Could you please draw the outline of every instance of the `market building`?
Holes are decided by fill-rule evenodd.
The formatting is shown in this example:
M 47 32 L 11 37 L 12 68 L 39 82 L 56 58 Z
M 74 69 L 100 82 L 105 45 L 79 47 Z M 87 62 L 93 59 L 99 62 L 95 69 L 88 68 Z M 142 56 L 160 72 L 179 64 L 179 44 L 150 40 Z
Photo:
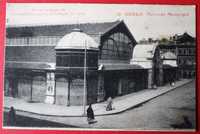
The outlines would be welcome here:
M 129 64 L 132 56 L 133 49 L 136 44 L 136 42 L 133 36 L 123 21 L 114 21 L 116 22 L 100 23 L 91 23 L 75 25 L 71 24 L 67 25 L 39 26 L 9 27 L 7 29 L 5 73 L 5 95 L 38 102 L 44 102 L 52 104 L 65 105 L 82 105 L 84 102 L 84 95 L 88 99 L 86 100 L 87 104 L 102 101 L 106 99 L 110 96 L 112 97 L 129 93 L 135 90 L 135 84 L 131 84 L 129 78 L 134 76 L 129 72 L 134 72 L 134 69 L 141 68 L 138 66 L 133 66 Z M 86 86 L 84 79 L 84 70 L 86 64 Z M 141 73 L 135 71 L 138 76 Z M 118 80 L 123 77 L 125 80 Z M 140 89 L 144 88 L 137 85 Z

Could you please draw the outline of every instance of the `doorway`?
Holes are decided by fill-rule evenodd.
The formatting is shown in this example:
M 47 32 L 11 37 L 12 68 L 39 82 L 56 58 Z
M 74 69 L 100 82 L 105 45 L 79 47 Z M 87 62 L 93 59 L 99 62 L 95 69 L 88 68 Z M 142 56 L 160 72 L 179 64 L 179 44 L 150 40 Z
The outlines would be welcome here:
M 104 83 L 105 95 L 105 99 L 109 98 L 107 97 L 111 97 L 113 98 L 117 96 L 118 94 L 119 87 L 117 86 L 119 86 L 118 82 L 119 84 L 119 79 L 115 73 L 109 72 L 107 73 L 106 74 L 104 78 Z

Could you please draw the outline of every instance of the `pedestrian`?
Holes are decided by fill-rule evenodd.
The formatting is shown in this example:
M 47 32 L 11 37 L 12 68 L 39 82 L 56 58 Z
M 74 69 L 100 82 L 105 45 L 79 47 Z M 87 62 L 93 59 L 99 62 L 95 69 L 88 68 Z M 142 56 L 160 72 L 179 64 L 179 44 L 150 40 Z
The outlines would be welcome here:
M 11 126 L 16 126 L 16 114 L 15 110 L 13 106 L 12 105 L 8 114 L 8 125 Z
M 187 116 L 183 116 L 184 124 L 184 128 L 192 128 L 192 124 L 188 118 Z
M 170 81 L 170 85 L 173 86 L 175 85 L 175 80 L 173 76 L 171 74 Z
M 112 102 L 112 97 L 109 97 L 107 100 L 106 112 L 107 111 L 111 111 L 113 109 L 112 106 L 113 100 Z
M 96 122 L 94 117 L 94 113 L 92 107 L 92 105 L 90 104 L 87 110 L 87 118 L 88 124 L 95 123 Z

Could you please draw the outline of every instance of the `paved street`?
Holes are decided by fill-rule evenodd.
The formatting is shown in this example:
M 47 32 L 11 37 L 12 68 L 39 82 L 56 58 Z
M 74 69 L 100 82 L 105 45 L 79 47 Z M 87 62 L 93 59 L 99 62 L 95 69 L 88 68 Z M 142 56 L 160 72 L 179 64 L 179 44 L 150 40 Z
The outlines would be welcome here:
M 97 117 L 98 123 L 95 124 L 90 127 L 101 128 L 117 128 L 148 129 L 170 129 L 174 128 L 171 126 L 177 126 L 184 123 L 182 116 L 184 115 L 188 117 L 188 118 L 191 122 L 193 127 L 195 127 L 195 86 L 194 88 L 195 83 L 194 80 L 193 82 L 186 85 L 182 87 L 180 87 L 168 93 L 142 105 L 137 108 L 132 109 L 119 115 L 114 115 L 102 117 Z
M 113 129 L 111 128 L 120 129 L 120 128 L 127 129 L 140 129 L 144 130 L 146 129 L 157 130 L 162 129 L 166 130 L 184 127 L 185 121 L 183 120 L 183 116 L 187 117 L 192 124 L 192 128 L 196 127 L 195 126 L 195 81 L 192 82 L 181 87 L 175 89 L 144 104 L 120 114 L 109 115 L 103 116 L 97 116 L 96 118 L 98 122 L 94 124 L 88 125 L 85 117 L 61 117 L 45 116 L 41 116 L 37 123 L 40 122 L 40 127 L 47 127 L 47 125 L 41 125 L 44 124 L 49 123 L 49 126 L 55 127 L 64 127 L 67 123 L 66 127 L 76 121 L 78 126 L 85 128 L 98 128 Z M 25 116 L 28 113 L 18 113 Z M 35 122 L 35 120 L 29 119 L 29 122 Z M 33 114 L 31 117 L 35 117 L 37 118 L 39 117 Z M 56 126 L 55 122 L 61 123 Z M 31 123 L 32 125 L 33 127 L 35 123 Z M 22 119 L 21 122 L 25 122 Z M 82 122 L 86 122 L 83 125 Z M 30 112 L 29 115 L 30 117 Z

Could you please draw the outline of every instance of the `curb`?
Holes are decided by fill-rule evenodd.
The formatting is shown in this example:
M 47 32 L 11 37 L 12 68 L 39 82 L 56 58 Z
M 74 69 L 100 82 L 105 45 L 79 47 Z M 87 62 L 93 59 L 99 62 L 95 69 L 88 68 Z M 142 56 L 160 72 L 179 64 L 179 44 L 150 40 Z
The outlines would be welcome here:
M 127 108 L 123 110 L 117 111 L 113 113 L 109 113 L 97 115 L 94 116 L 103 116 L 110 115 L 119 114 L 124 112 L 133 108 L 139 107 L 139 106 L 144 104 L 158 97 L 163 95 L 176 89 L 177 88 L 181 87 L 193 81 L 194 80 L 191 80 L 179 86 L 172 88 L 171 89 L 156 96 L 146 100 L 131 107 Z

